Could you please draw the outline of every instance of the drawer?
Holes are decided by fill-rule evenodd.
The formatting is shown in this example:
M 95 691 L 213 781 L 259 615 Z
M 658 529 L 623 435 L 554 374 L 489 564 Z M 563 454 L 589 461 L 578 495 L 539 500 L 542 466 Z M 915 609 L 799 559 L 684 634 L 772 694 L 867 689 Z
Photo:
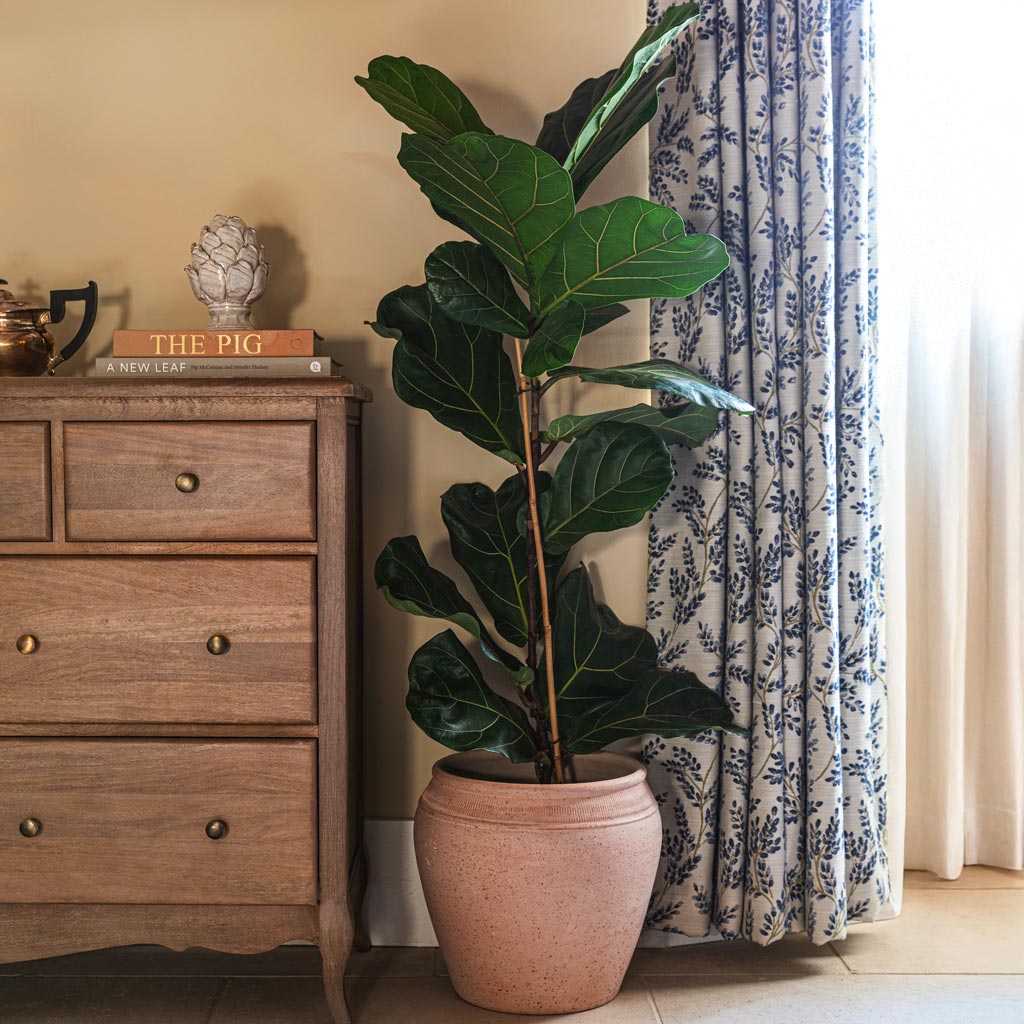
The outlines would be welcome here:
M 312 556 L 223 557 L 7 556 L 0 558 L 0 719 L 7 723 L 262 723 L 307 724 L 315 722 L 316 682 L 316 633 L 315 560 Z M 226 638 L 226 650 L 214 655 L 207 645 L 214 635 Z
M 311 422 L 121 422 L 64 424 L 66 533 L 69 541 L 314 540 L 316 535 L 315 462 L 315 425 Z
M 49 423 L 0 423 L 0 541 L 34 541 L 49 540 L 51 536 Z
M 0 903 L 313 904 L 316 900 L 317 849 L 315 797 L 315 741 L 95 740 L 0 740 Z M 224 821 L 228 829 L 221 839 L 210 839 L 206 830 L 211 821 Z M 20 823 L 30 818 L 40 823 L 38 834 L 29 838 L 21 835 Z

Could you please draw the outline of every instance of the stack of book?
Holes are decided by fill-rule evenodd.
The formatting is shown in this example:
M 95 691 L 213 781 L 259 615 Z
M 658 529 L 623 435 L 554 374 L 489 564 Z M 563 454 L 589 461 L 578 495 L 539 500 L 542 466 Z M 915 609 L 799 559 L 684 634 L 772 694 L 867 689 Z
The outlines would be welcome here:
M 320 339 L 312 330 L 223 331 L 163 332 L 135 330 L 118 330 L 113 332 L 112 356 L 95 360 L 95 376 L 171 377 L 254 376 L 280 377 L 289 376 L 329 376 L 337 373 L 338 365 L 329 358 L 315 354 Z

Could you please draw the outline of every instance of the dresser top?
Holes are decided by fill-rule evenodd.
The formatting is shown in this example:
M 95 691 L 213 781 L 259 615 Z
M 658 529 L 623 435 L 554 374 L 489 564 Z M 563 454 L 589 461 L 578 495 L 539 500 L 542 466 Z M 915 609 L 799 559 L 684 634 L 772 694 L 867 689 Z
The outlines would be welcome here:
M 159 398 L 203 397 L 240 398 L 281 397 L 322 397 L 347 398 L 365 402 L 372 401 L 372 392 L 367 388 L 342 376 L 287 378 L 182 378 L 176 379 L 138 378 L 49 377 L 0 377 L 0 403 L 5 399 Z

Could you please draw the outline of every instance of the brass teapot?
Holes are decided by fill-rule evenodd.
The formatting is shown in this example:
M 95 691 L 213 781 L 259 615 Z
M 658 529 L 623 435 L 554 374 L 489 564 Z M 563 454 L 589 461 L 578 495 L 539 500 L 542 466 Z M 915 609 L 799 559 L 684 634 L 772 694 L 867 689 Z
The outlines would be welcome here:
M 91 281 L 83 288 L 51 291 L 49 308 L 39 307 L 17 300 L 11 292 L 0 287 L 0 377 L 53 375 L 57 365 L 74 355 L 87 338 L 95 322 L 98 299 L 97 283 Z M 63 321 L 67 302 L 84 300 L 85 308 L 81 325 L 72 340 L 58 352 L 55 339 L 46 329 L 46 324 L 55 324 Z M 0 285 L 7 285 L 6 281 L 0 279 Z

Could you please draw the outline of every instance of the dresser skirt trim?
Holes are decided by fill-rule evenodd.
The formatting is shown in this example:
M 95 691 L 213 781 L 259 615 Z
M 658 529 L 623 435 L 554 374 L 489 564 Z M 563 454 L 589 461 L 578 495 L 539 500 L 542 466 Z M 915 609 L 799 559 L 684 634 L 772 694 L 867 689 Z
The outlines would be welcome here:
M 312 906 L 208 906 L 53 904 L 0 904 L 0 963 L 19 962 L 125 945 L 159 945 L 178 951 L 199 946 L 228 953 L 251 954 L 268 951 L 292 940 L 306 940 L 319 945 L 318 907 Z

